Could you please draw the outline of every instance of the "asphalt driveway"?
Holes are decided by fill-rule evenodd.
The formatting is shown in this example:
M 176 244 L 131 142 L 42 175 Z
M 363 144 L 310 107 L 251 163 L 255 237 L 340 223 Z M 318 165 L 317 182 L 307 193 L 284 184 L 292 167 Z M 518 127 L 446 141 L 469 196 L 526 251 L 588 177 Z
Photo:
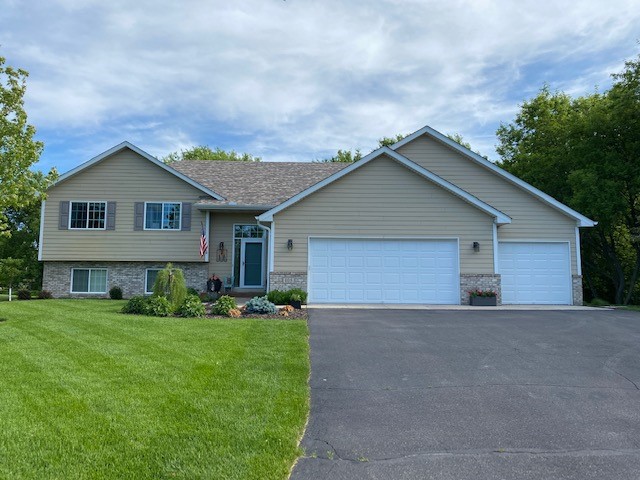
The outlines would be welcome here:
M 311 416 L 302 444 L 306 452 L 294 469 L 291 479 L 511 479 L 640 479 L 640 313 L 623 311 L 507 311 L 349 310 L 311 309 L 309 321 L 311 336 Z

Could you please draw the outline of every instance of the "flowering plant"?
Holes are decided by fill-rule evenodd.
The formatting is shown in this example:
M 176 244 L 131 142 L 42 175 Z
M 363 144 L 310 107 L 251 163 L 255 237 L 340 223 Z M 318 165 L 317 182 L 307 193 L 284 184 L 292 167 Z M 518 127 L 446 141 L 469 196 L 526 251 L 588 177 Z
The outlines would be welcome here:
M 469 291 L 469 295 L 472 297 L 496 297 L 497 293 L 495 291 L 491 290 L 481 290 L 477 289 L 475 290 Z

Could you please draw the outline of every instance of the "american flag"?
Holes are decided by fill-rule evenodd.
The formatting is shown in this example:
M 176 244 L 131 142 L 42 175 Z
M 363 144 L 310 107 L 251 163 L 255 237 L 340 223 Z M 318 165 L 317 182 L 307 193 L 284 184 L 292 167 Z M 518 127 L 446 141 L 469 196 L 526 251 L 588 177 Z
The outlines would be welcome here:
M 200 245 L 199 249 L 200 257 L 204 257 L 208 249 L 208 247 L 205 229 L 203 224 L 201 222 L 201 228 Z

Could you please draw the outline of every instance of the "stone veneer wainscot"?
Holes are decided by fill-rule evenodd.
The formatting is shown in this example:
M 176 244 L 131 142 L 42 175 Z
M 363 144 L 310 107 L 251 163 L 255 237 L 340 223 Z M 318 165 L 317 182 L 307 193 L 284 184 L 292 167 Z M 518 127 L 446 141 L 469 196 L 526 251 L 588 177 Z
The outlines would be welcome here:
M 45 262 L 43 274 L 43 289 L 51 291 L 54 297 L 63 297 L 86 298 L 92 297 L 109 298 L 109 289 L 115 286 L 122 288 L 124 297 L 129 298 L 133 296 L 145 294 L 145 269 L 163 269 L 167 262 Z M 107 268 L 107 292 L 103 294 L 70 293 L 72 268 Z M 173 262 L 174 267 L 182 269 L 185 277 L 187 287 L 192 287 L 199 291 L 204 291 L 206 287 L 208 264 L 204 263 Z

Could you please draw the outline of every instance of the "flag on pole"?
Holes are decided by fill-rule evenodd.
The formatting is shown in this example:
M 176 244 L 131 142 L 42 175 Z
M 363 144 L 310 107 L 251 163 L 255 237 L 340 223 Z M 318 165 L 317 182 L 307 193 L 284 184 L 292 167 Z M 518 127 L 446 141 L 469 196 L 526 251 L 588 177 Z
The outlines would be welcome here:
M 204 257 L 208 249 L 206 234 L 204 226 L 201 221 L 201 229 L 200 246 L 199 251 L 201 259 L 202 258 Z

